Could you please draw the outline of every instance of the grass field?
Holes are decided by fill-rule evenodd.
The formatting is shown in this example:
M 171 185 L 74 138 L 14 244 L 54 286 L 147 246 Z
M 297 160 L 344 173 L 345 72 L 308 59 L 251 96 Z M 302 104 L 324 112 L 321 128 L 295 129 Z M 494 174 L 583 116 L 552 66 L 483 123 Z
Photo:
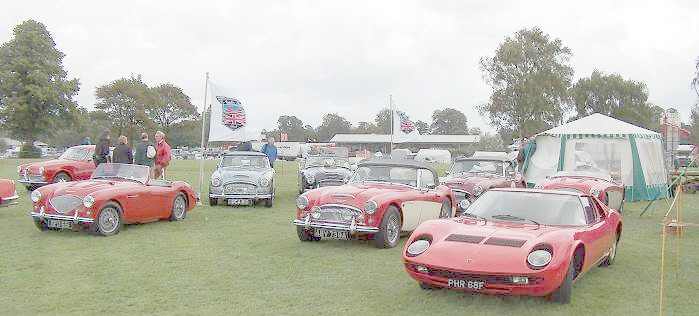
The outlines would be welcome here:
M 21 204 L 0 210 L 0 315 L 33 314 L 268 314 L 323 315 L 330 314 L 381 315 L 562 315 L 657 315 L 660 251 L 660 218 L 667 208 L 666 201 L 656 201 L 646 216 L 639 218 L 639 212 L 647 203 L 626 204 L 625 225 L 616 262 L 612 267 L 594 269 L 573 286 L 573 302 L 569 305 L 559 305 L 536 298 L 502 297 L 467 294 L 445 290 L 425 292 L 404 272 L 400 257 L 401 248 L 378 250 L 367 242 L 324 241 L 317 243 L 300 243 L 292 224 L 296 191 L 296 169 L 294 163 L 277 164 L 277 199 L 274 207 L 239 208 L 198 206 L 182 222 L 164 222 L 127 226 L 118 235 L 106 238 L 73 232 L 39 232 L 27 215 L 30 205 L 27 192 L 20 187 Z M 690 228 L 678 244 L 676 237 L 669 237 L 666 280 L 666 313 L 674 315 L 698 315 L 699 307 L 694 300 L 699 293 L 699 228 Z M 169 171 L 169 178 L 185 180 L 197 186 L 199 165 L 193 161 L 175 161 Z M 699 195 L 686 195 L 684 219 L 699 224 Z M 0 178 L 14 178 L 18 160 L 0 160 Z M 206 165 L 206 181 L 215 164 L 209 160 Z M 674 255 L 679 247 L 682 257 Z

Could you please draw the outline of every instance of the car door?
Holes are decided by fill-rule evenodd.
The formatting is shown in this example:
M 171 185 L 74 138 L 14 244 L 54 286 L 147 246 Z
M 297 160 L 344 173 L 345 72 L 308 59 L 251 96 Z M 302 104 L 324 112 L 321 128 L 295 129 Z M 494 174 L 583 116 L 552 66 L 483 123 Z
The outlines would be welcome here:
M 605 220 L 601 215 L 602 213 L 594 198 L 587 196 L 582 196 L 581 200 L 587 224 L 586 228 L 581 237 L 586 246 L 586 259 L 585 265 L 589 267 L 591 265 L 596 264 L 601 257 L 605 254 L 608 249 L 608 228 Z
M 168 217 L 172 210 L 174 198 L 173 191 L 169 182 L 160 180 L 151 181 L 143 190 L 143 196 L 142 200 L 149 205 L 144 211 L 145 215 L 152 220 L 164 218 Z
M 420 223 L 421 217 L 421 213 L 425 206 L 424 203 L 422 193 L 418 185 L 418 173 L 417 169 L 411 168 L 392 168 L 390 178 L 395 179 L 399 179 L 411 182 L 411 189 L 401 192 L 398 197 L 401 201 L 402 199 L 401 208 L 403 214 L 402 231 L 413 231 Z

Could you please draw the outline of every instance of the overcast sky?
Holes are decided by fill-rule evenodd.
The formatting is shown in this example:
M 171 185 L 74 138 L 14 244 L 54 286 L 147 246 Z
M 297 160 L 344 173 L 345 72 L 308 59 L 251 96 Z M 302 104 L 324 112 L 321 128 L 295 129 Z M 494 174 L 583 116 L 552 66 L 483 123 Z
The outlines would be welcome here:
M 465 112 L 470 126 L 491 130 L 474 107 L 488 100 L 490 90 L 483 80 L 478 61 L 482 57 L 491 55 L 504 38 L 525 27 L 539 26 L 552 37 L 560 38 L 573 52 L 572 63 L 577 78 L 590 75 L 594 68 L 644 82 L 648 85 L 650 101 L 661 106 L 678 108 L 686 121 L 697 98 L 690 86 L 696 60 L 699 56 L 699 1 L 479 1 L 256 1 L 4 1 L 0 13 L 0 43 L 10 40 L 13 26 L 28 18 L 45 23 L 65 57 L 64 64 L 70 75 L 80 80 L 81 88 L 77 100 L 81 106 L 93 108 L 95 87 L 130 74 L 141 74 L 149 85 L 170 82 L 182 87 L 198 107 L 203 103 L 204 73 L 208 71 L 215 82 L 244 101 L 252 128 L 274 128 L 279 114 L 292 114 L 315 127 L 324 113 L 337 112 L 353 122 L 373 120 L 375 113 L 387 104 L 389 94 L 393 95 L 395 103 L 415 120 L 429 121 L 433 109 L 449 106 Z

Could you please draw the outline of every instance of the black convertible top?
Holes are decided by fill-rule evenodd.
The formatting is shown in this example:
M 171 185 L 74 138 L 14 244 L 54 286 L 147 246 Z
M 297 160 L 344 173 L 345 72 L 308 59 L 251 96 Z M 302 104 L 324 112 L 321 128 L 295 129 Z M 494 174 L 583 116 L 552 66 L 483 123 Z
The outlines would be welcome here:
M 423 169 L 427 169 L 431 171 L 437 176 L 437 172 L 431 165 L 418 161 L 414 160 L 400 159 L 368 159 L 360 162 L 358 164 L 359 167 L 364 166 L 387 166 L 406 167 Z

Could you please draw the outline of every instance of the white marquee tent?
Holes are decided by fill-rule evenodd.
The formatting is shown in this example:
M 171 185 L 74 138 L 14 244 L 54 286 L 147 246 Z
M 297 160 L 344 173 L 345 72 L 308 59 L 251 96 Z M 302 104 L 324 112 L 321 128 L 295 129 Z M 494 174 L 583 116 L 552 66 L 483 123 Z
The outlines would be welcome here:
M 523 171 L 529 185 L 537 184 L 547 177 L 559 171 L 591 170 L 605 172 L 623 183 L 626 189 L 626 201 L 650 200 L 667 197 L 667 175 L 664 163 L 661 134 L 600 114 L 596 113 L 551 129 L 538 134 L 525 150 L 525 161 L 523 165 Z

